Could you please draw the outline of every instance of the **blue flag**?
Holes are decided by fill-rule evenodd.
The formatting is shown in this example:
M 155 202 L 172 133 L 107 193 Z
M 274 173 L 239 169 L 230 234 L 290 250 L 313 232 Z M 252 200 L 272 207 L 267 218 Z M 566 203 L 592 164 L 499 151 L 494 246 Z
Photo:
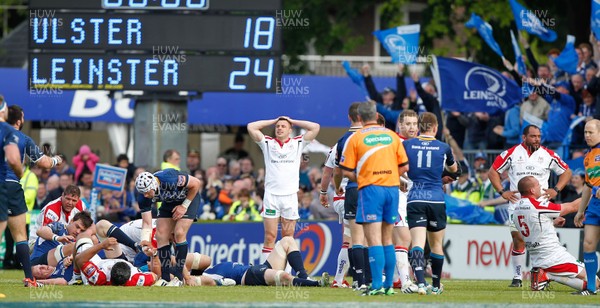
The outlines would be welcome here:
M 486 112 L 490 114 L 495 114 L 509 109 L 515 104 L 521 101 L 521 89 L 514 81 L 507 78 L 494 69 L 479 64 L 448 58 L 438 57 L 434 57 L 434 64 L 437 69 L 434 75 L 436 84 L 439 85 L 439 94 L 443 109 L 454 111 L 467 113 L 474 112 Z
M 356 69 L 351 68 L 349 62 L 347 61 L 343 61 L 342 64 L 348 76 L 349 76 L 353 83 L 354 83 L 360 88 L 362 93 L 368 98 L 369 97 L 364 80 L 364 76 Z
M 465 23 L 466 28 L 476 28 L 481 36 L 491 49 L 501 57 L 503 58 L 504 56 L 498 44 L 495 40 L 493 36 L 493 30 L 490 24 L 482 20 L 479 16 L 474 13 L 472 13 L 470 20 Z
M 546 28 L 544 23 L 536 16 L 536 11 L 529 10 L 520 4 L 515 0 L 509 0 L 513 13 L 518 30 L 524 30 L 531 34 L 538 36 L 541 39 L 546 42 L 552 42 L 557 39 L 557 35 L 555 31 Z M 547 26 L 554 26 L 554 19 L 545 19 Z M 539 10 L 540 14 L 541 14 L 547 11 Z
M 557 67 L 566 72 L 570 74 L 574 74 L 577 73 L 577 67 L 579 59 L 574 46 L 575 41 L 575 37 L 571 35 L 567 35 L 567 42 L 565 47 L 559 55 L 559 56 L 553 59 L 553 60 Z
M 591 17 L 591 25 L 592 31 L 597 39 L 600 39 L 600 0 L 592 0 Z
M 380 30 L 373 32 L 373 33 L 382 44 L 392 58 L 392 62 L 394 63 L 415 64 L 419 50 L 419 44 L 420 24 L 413 25 L 401 26 L 385 30 Z
M 522 75 L 526 75 L 526 66 L 523 59 L 521 51 L 520 46 L 517 41 L 512 30 L 511 31 L 511 40 L 516 59 L 516 65 L 517 65 L 516 69 L 518 73 Z

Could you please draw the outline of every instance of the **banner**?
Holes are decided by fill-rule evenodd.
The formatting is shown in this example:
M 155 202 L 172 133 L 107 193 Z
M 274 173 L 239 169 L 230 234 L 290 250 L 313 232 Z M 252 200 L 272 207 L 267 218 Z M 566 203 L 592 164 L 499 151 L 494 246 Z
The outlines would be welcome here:
M 553 59 L 553 60 L 557 67 L 566 72 L 570 74 L 574 74 L 577 73 L 577 67 L 579 59 L 574 45 L 575 43 L 575 37 L 571 35 L 567 35 L 567 41 L 565 47 L 557 57 Z
M 519 43 L 518 43 L 512 30 L 510 31 L 511 35 L 511 40 L 513 48 L 513 50 L 515 54 L 516 62 L 516 66 L 515 68 L 518 73 L 522 75 L 526 75 L 526 66 L 523 59 L 521 49 Z
M 552 42 L 556 40 L 557 36 L 556 32 L 543 26 L 554 26 L 554 19 L 545 18 L 545 25 L 536 15 L 536 13 L 542 14 L 546 14 L 548 11 L 540 10 L 529 10 L 520 4 L 515 0 L 509 0 L 518 30 L 524 30 L 531 34 L 538 36 L 541 39 L 546 42 Z
M 472 13 L 470 20 L 465 23 L 466 28 L 476 28 L 483 39 L 488 45 L 491 49 L 501 57 L 504 58 L 504 56 L 498 44 L 495 40 L 493 36 L 493 30 L 490 24 L 482 20 L 480 16 L 479 16 L 474 13 Z
M 491 226 L 481 225 L 477 226 L 455 225 L 447 225 L 443 247 L 445 259 L 443 279 L 478 279 L 491 280 L 504 279 L 509 281 L 513 276 L 513 267 L 511 262 L 512 240 L 508 226 Z M 559 240 L 575 258 L 579 258 L 580 252 L 582 229 L 576 229 L 556 228 Z M 528 257 L 526 267 L 522 269 L 523 279 L 527 281 L 531 264 Z
M 240 262 L 246 264 L 259 264 L 262 251 L 264 236 L 264 228 L 262 223 L 194 223 L 186 234 L 190 252 L 198 252 L 210 256 L 213 264 L 224 262 Z M 337 256 L 342 244 L 342 225 L 336 221 L 300 222 L 296 223 L 295 237 L 301 252 L 306 270 L 311 276 L 320 275 L 324 270 L 334 276 L 337 266 Z
M 596 38 L 596 39 L 600 39 L 600 0 L 592 0 L 591 9 L 591 29 Z
M 401 26 L 385 30 L 378 30 L 373 32 L 373 33 L 381 43 L 392 58 L 392 62 L 394 63 L 415 64 L 419 50 L 419 43 L 420 25 L 416 24 L 412 25 Z
M 442 103 L 442 108 L 446 110 L 468 113 L 473 112 L 486 112 L 490 114 L 494 114 L 505 111 L 521 101 L 521 89 L 514 81 L 507 78 L 494 69 L 479 64 L 448 58 L 438 57 L 434 57 L 434 64 L 436 68 L 435 81 L 439 89 L 439 96 Z

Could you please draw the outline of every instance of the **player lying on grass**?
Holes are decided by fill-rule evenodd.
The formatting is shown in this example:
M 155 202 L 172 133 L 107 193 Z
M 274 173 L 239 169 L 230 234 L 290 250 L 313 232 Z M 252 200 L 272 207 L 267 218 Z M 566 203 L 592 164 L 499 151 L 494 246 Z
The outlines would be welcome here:
M 171 271 L 171 278 L 170 283 L 160 278 L 155 284 L 155 286 L 180 286 L 184 284 L 190 286 L 219 286 L 223 285 L 228 286 L 236 284 L 230 279 L 212 279 L 211 277 L 190 275 L 193 270 L 203 271 L 211 265 L 211 259 L 209 256 L 198 253 L 188 253 L 186 257 L 185 264 L 183 268 L 183 275 L 184 281 L 179 281 Z M 151 269 L 151 271 L 161 277 L 162 272 L 161 271 L 160 261 L 157 255 L 154 255 L 151 263 L 149 263 L 150 259 L 139 253 L 134 264 L 144 270 L 144 264 Z M 175 256 L 171 256 L 171 260 L 172 266 L 176 261 Z M 172 271 L 174 267 L 173 266 L 169 269 Z
M 529 252 L 532 264 L 532 273 L 531 286 L 533 290 L 542 290 L 546 289 L 550 281 L 555 281 L 581 291 L 587 289 L 587 279 L 583 264 L 570 254 L 560 242 L 555 229 L 553 225 L 562 226 L 565 220 L 561 216 L 577 211 L 578 207 L 576 202 L 562 204 L 556 204 L 546 200 L 538 201 L 542 195 L 540 183 L 534 176 L 527 176 L 518 181 L 518 187 L 521 197 L 517 204 L 512 218 L 518 230 L 523 237 L 526 247 Z
M 138 253 L 143 252 L 142 250 L 147 250 L 147 247 L 141 248 L 142 236 L 142 219 L 138 219 L 122 225 L 118 227 L 106 220 L 100 220 L 96 225 L 96 233 L 99 239 L 102 240 L 109 237 L 113 237 L 117 239 L 120 244 L 120 251 L 123 253 L 126 260 L 133 263 Z M 150 238 L 152 246 L 156 250 L 156 241 L 155 237 L 156 229 L 156 219 L 152 219 L 152 229 Z M 119 255 L 114 256 L 114 250 L 107 252 L 107 258 L 116 258 L 121 256 Z
M 143 273 L 127 261 L 120 259 L 102 259 L 97 255 L 102 249 L 106 252 L 117 250 L 115 254 L 121 255 L 120 249 L 117 240 L 111 237 L 99 243 L 94 245 L 90 238 L 84 237 L 79 239 L 76 243 L 74 259 L 74 268 L 79 269 L 83 276 L 84 283 L 89 285 L 138 286 L 152 286 L 157 279 L 157 275 L 153 273 Z
M 290 236 L 286 236 L 276 243 L 272 252 L 263 264 L 251 266 L 233 262 L 226 262 L 220 263 L 204 271 L 203 276 L 207 276 L 214 279 L 227 278 L 233 279 L 237 285 L 262 286 L 310 286 L 315 287 L 320 286 L 325 287 L 329 285 L 329 274 L 324 272 L 320 281 L 316 281 L 308 279 L 308 275 L 304 267 L 301 255 L 295 240 Z M 284 271 L 288 261 L 299 277 L 295 277 Z
M 74 216 L 72 221 L 67 224 L 60 222 L 54 222 L 42 227 L 37 230 L 38 237 L 35 244 L 33 251 L 30 257 L 32 266 L 39 265 L 49 265 L 55 267 L 63 259 L 67 256 L 72 255 L 73 251 L 75 238 L 81 233 L 89 229 L 94 224 L 89 212 L 79 212 Z
M 46 285 L 67 285 L 71 279 L 73 274 L 72 255 L 70 255 L 58 262 L 57 266 L 45 265 L 38 265 L 32 266 L 32 273 L 37 282 Z

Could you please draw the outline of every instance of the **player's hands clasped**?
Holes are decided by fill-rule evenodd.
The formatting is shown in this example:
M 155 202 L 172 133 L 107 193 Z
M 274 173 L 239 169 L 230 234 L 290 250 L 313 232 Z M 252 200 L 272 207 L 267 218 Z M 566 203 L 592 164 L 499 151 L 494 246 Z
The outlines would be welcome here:
M 174 220 L 178 220 L 182 218 L 185 214 L 187 210 L 186 208 L 181 205 L 177 205 L 172 211 L 173 214 L 172 217 Z

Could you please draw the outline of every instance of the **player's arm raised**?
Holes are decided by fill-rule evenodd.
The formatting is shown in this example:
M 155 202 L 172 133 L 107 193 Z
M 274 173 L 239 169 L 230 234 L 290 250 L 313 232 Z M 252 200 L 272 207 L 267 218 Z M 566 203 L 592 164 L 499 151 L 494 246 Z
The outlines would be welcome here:
M 255 142 L 258 142 L 262 140 L 264 136 L 260 129 L 262 129 L 269 126 L 274 124 L 277 122 L 278 118 L 277 119 L 267 120 L 261 120 L 249 123 L 247 126 L 248 133 Z
M 295 120 L 288 117 L 287 119 L 289 119 L 292 124 L 298 126 L 307 130 L 307 131 L 304 136 L 304 140 L 308 142 L 314 140 L 318 134 L 320 130 L 320 125 L 317 123 L 312 122 L 308 121 L 299 120 Z

